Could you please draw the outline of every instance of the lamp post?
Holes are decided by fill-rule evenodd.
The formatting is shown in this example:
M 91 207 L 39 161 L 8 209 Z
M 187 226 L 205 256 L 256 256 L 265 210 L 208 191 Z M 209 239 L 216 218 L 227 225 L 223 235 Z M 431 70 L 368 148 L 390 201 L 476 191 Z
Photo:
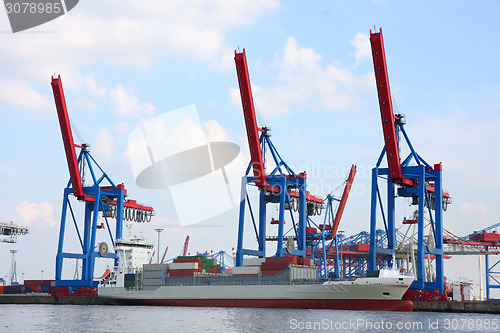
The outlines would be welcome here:
M 341 278 L 345 278 L 346 270 L 345 263 L 343 259 L 343 252 L 342 252 L 344 231 L 342 230 L 340 230 L 338 231 L 340 243 L 340 261 L 343 263 L 339 266 L 343 267 L 341 269 L 342 273 Z
M 160 234 L 163 230 L 163 228 L 158 228 L 154 230 L 158 233 L 158 237 L 157 254 L 157 263 L 161 263 L 159 262 L 160 248 Z

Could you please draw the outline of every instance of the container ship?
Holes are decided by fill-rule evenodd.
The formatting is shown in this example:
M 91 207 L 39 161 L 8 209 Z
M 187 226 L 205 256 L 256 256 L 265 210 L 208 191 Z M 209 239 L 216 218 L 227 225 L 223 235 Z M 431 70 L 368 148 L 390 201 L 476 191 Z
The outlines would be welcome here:
M 130 242 L 127 247 L 127 256 L 126 265 L 119 265 L 98 287 L 98 296 L 112 300 L 117 304 L 216 307 L 287 308 L 409 311 L 413 311 L 413 302 L 401 300 L 403 295 L 414 280 L 414 276 L 404 275 L 395 270 L 382 270 L 370 272 L 369 276 L 346 280 L 321 279 L 317 277 L 317 267 L 310 264 L 309 258 L 300 258 L 295 256 L 256 258 L 245 259 L 242 267 L 234 267 L 230 273 L 221 272 L 221 266 L 216 263 L 214 259 L 208 259 L 204 256 L 179 257 L 169 264 L 143 264 L 141 267 L 132 261 L 142 256 L 137 254 L 148 249 L 143 247 L 133 248 Z M 117 249 L 119 256 L 125 255 L 123 247 Z

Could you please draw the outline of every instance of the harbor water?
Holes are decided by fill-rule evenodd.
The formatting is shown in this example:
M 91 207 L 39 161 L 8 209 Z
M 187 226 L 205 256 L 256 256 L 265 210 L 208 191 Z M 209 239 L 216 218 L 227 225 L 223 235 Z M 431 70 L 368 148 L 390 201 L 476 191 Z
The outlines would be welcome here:
M 500 316 L 492 314 L 459 313 L 346 311 L 336 310 L 265 309 L 231 308 L 197 308 L 175 307 L 75 305 L 10 305 L 0 305 L 0 332 L 173 332 L 377 332 L 500 332 Z

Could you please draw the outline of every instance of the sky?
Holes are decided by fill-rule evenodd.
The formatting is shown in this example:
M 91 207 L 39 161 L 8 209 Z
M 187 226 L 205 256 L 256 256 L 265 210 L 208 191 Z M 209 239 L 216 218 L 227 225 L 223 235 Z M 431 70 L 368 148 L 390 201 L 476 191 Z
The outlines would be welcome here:
M 321 198 L 333 191 L 337 196 L 352 163 L 357 164 L 358 171 L 340 228 L 348 235 L 369 229 L 370 193 L 370 175 L 383 146 L 383 142 L 369 41 L 370 29 L 383 29 L 389 76 L 396 111 L 406 115 L 406 129 L 417 152 L 431 164 L 442 162 L 444 187 L 454 199 L 443 217 L 446 228 L 458 235 L 466 235 L 499 222 L 496 209 L 500 184 L 500 117 L 499 60 L 500 2 L 491 0 L 473 4 L 467 1 L 425 1 L 417 3 L 390 1 L 317 1 L 313 2 L 266 0 L 248 1 L 205 0 L 193 1 L 149 1 L 148 6 L 132 0 L 111 1 L 82 1 L 67 14 L 43 25 L 13 35 L 5 11 L 0 11 L 0 112 L 3 123 L 0 144 L 0 220 L 30 227 L 30 234 L 19 238 L 16 244 L 1 244 L 0 277 L 8 276 L 10 269 L 10 249 L 16 249 L 17 275 L 29 279 L 53 278 L 63 194 L 69 178 L 50 82 L 52 74 L 61 75 L 71 119 L 98 162 L 116 183 L 125 183 L 130 198 L 152 205 L 157 213 L 150 223 L 132 225 L 131 233 L 156 244 L 155 228 L 162 227 L 160 251 L 168 244 L 167 258 L 180 254 L 185 236 L 190 235 L 189 252 L 231 250 L 236 244 L 238 209 L 233 208 L 203 224 L 181 227 L 171 190 L 142 188 L 136 184 L 128 145 L 129 135 L 143 124 L 172 110 L 194 105 L 208 141 L 227 141 L 239 145 L 243 162 L 248 163 L 249 157 L 234 62 L 234 50 L 246 50 L 255 102 L 263 124 L 272 128 L 272 138 L 282 157 L 297 172 L 308 171 L 308 189 Z M 452 279 L 479 277 L 478 271 L 462 271 L 463 263 L 477 267 L 477 257 L 450 259 L 445 272 Z M 201 186 L 187 206 L 194 210 L 203 209 L 203 204 L 212 194 Z M 411 216 L 413 209 L 403 202 L 398 218 Z M 75 245 L 77 239 L 67 236 L 68 249 Z M 64 274 L 72 276 L 73 263 Z

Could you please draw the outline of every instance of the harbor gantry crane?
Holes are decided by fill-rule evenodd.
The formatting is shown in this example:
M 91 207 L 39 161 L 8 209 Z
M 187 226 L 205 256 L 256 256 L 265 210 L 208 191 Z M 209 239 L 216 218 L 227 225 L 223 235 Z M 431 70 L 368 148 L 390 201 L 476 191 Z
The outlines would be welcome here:
M 133 200 L 127 199 L 127 193 L 124 184 L 115 184 L 102 168 L 98 164 L 90 153 L 89 144 L 78 145 L 74 143 L 61 78 L 53 76 L 51 83 L 65 151 L 70 178 L 64 191 L 58 247 L 56 259 L 55 281 L 56 286 L 79 287 L 95 287 L 97 283 L 94 278 L 95 259 L 99 257 L 114 260 L 114 265 L 118 265 L 118 255 L 112 251 L 108 251 L 108 246 L 106 242 L 101 242 L 96 246 L 97 233 L 106 228 L 111 245 L 115 247 L 115 240 L 122 239 L 123 221 L 149 222 L 154 214 L 153 208 L 149 206 L 140 204 Z M 63 259 L 81 259 L 83 263 L 81 279 L 73 280 L 62 280 Z M 65 236 L 67 232 L 67 221 L 68 209 L 78 238 L 81 251 L 73 252 L 65 251 Z M 70 197 L 74 197 L 85 205 L 83 224 L 78 222 L 71 204 Z M 110 219 L 115 219 L 114 236 L 110 227 Z M 106 223 L 98 224 L 98 218 L 101 213 Z M 91 183 L 85 184 L 85 174 L 90 175 Z M 80 149 L 78 157 L 75 148 Z
M 0 221 L 0 236 L 8 236 L 5 238 L 0 238 L 1 243 L 2 242 L 9 243 L 16 243 L 17 241 L 17 236 L 20 235 L 25 235 L 29 233 L 29 229 L 28 228 L 23 226 L 19 226 L 13 221 L 9 222 L 11 223 L 1 223 Z
M 336 198 L 331 194 L 327 195 L 326 200 L 326 206 L 323 224 L 319 224 L 320 234 L 321 237 L 317 245 L 311 247 L 312 258 L 319 269 L 319 276 L 323 278 L 329 277 L 339 279 L 346 276 L 341 276 L 341 272 L 346 272 L 345 267 L 347 263 L 340 264 L 341 258 L 339 256 L 339 246 L 341 246 L 341 237 L 343 236 L 338 230 L 354 179 L 357 169 L 356 165 L 352 165 L 346 180 L 340 200 Z M 334 209 L 334 202 L 339 202 L 335 211 Z
M 236 255 L 236 266 L 241 266 L 245 255 L 249 256 L 266 257 L 266 241 L 277 241 L 275 256 L 280 257 L 290 254 L 303 258 L 312 251 L 306 249 L 318 244 L 320 239 L 333 236 L 328 230 L 323 229 L 318 232 L 318 225 L 310 217 L 314 215 L 320 215 L 326 206 L 324 200 L 310 194 L 307 190 L 307 172 L 295 173 L 279 154 L 271 139 L 271 129 L 267 127 L 259 128 L 257 123 L 245 51 L 240 53 L 235 51 L 235 61 L 249 148 L 251 159 L 250 163 L 242 180 L 242 186 L 239 217 L 238 240 Z M 267 211 L 265 207 L 269 204 L 277 204 L 278 218 L 269 222 L 277 228 L 277 236 L 267 236 Z M 245 220 L 251 220 L 257 244 L 254 249 L 244 246 L 244 240 Z M 248 190 L 252 186 L 258 190 L 258 215 L 255 216 Z M 288 220 L 288 230 L 285 230 L 285 214 Z M 271 170 L 266 173 L 266 167 Z M 253 169 L 253 176 L 249 173 Z
M 442 190 L 442 163 L 431 166 L 416 152 L 404 128 L 405 120 L 402 114 L 394 114 L 392 104 L 382 33 L 382 28 L 379 33 L 370 31 L 370 39 L 385 145 L 375 166 L 372 171 L 370 239 L 368 270 L 374 270 L 379 266 L 389 266 L 398 265 L 396 254 L 396 243 L 395 198 L 400 197 L 411 198 L 411 204 L 418 206 L 416 217 L 412 222 L 417 224 L 416 280 L 410 287 L 414 289 L 437 290 L 442 291 L 444 287 L 443 258 L 443 211 L 451 201 L 450 195 Z M 434 268 L 435 276 L 425 279 L 425 256 L 434 258 Z M 381 216 L 387 237 L 384 241 L 377 239 L 377 216 Z M 401 141 L 399 137 L 402 134 L 410 153 L 402 162 L 400 158 Z M 380 179 L 387 180 L 387 197 L 384 205 L 380 189 L 378 184 Z M 380 167 L 385 154 L 387 161 L 387 168 Z M 424 235 L 426 224 L 428 220 L 428 233 Z M 409 255 L 414 256 L 414 252 Z

